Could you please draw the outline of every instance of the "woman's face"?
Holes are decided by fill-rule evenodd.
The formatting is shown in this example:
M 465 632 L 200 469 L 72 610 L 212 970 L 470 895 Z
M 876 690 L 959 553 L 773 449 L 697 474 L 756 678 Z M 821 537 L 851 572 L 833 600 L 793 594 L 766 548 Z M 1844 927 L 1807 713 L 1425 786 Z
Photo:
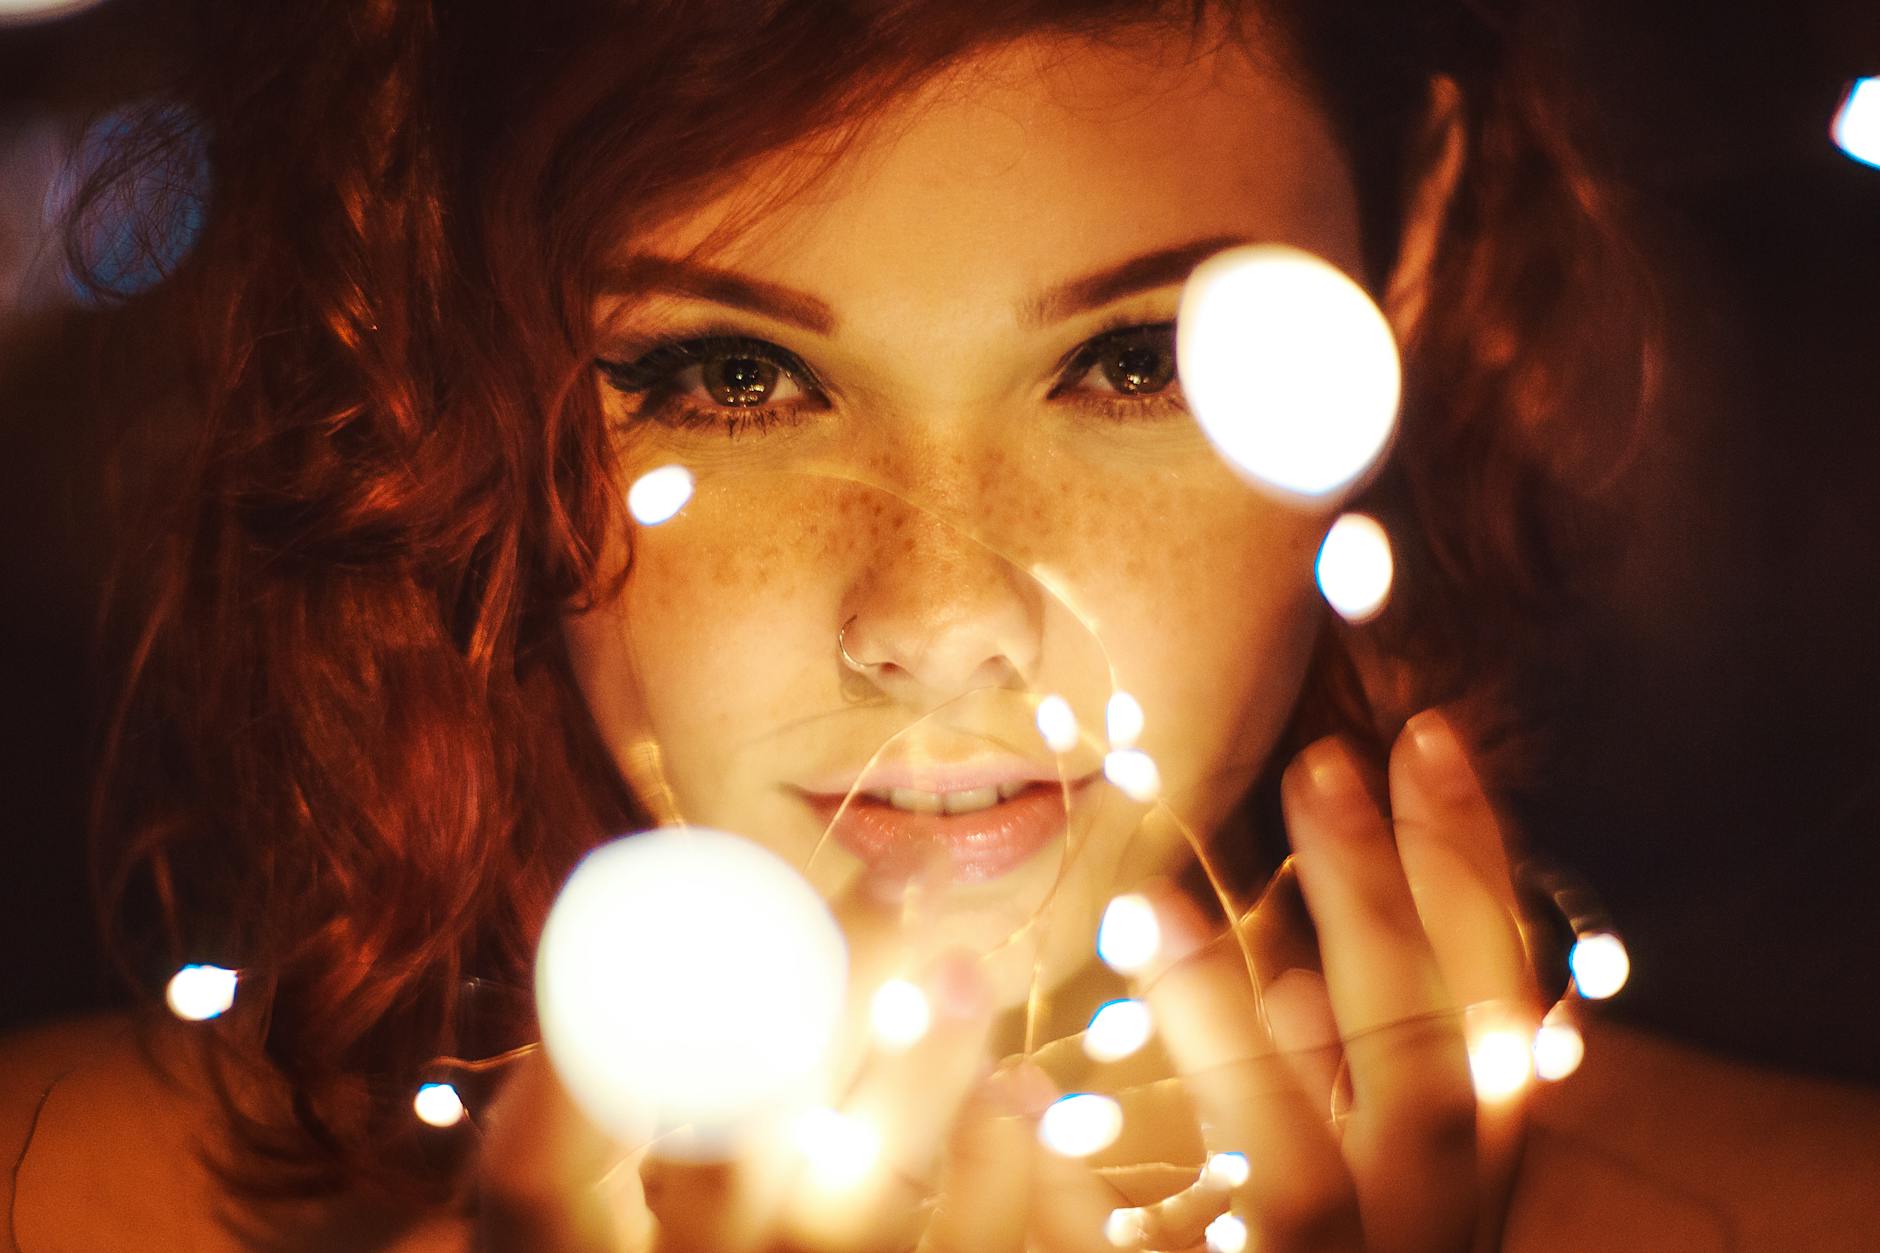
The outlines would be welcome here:
M 1295 700 L 1320 615 L 1311 564 L 1336 504 L 1284 505 L 1253 491 L 1223 463 L 1181 405 L 1170 327 L 1187 270 L 1231 242 L 1286 241 L 1357 273 L 1359 246 L 1352 182 L 1322 112 L 1281 76 L 1231 46 L 1195 58 L 1181 35 L 1112 47 L 1037 38 L 992 50 L 892 105 L 829 167 L 780 203 L 760 203 L 820 158 L 777 155 L 729 191 L 622 243 L 617 282 L 597 310 L 604 361 L 597 384 L 620 433 L 623 490 L 657 466 L 685 465 L 697 488 L 677 518 L 621 536 L 610 562 L 631 561 L 623 595 L 565 623 L 578 682 L 631 786 L 658 819 L 720 827 L 759 840 L 833 894 L 866 870 L 887 883 L 917 863 L 942 873 L 928 896 L 934 939 L 998 954 L 996 985 L 1015 999 L 1040 961 L 1048 983 L 1085 961 L 1095 920 L 1111 895 L 1182 857 L 1183 834 L 1218 827 L 1262 766 Z M 1103 777 L 1106 701 L 1121 690 L 1145 712 L 1138 744 L 1160 771 L 1158 800 L 1133 799 Z M 1040 737 L 1035 710 L 1049 693 L 1067 700 L 1082 730 L 1079 747 L 1058 754 Z

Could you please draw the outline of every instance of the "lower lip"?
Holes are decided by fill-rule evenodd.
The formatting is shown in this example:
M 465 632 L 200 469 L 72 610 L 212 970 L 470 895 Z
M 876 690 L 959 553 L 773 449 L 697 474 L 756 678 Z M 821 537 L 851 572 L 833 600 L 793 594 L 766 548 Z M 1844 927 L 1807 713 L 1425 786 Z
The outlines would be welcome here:
M 1067 808 L 1082 786 L 1074 783 L 1068 790 L 1054 784 L 1037 786 L 981 811 L 957 815 L 913 813 L 859 796 L 844 808 L 839 796 L 805 796 L 835 842 L 870 866 L 879 866 L 904 851 L 930 842 L 948 850 L 955 880 L 966 884 L 996 879 L 1027 861 L 1065 829 Z

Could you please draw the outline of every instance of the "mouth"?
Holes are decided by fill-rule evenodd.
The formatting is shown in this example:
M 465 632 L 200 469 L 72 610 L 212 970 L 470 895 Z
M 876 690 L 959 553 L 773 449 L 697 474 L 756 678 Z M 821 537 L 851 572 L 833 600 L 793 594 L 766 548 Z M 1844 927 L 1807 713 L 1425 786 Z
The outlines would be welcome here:
M 945 849 L 951 858 L 953 879 L 960 883 L 983 883 L 997 878 L 1024 864 L 1064 832 L 1069 811 L 1083 791 L 1098 776 L 1094 774 L 1066 781 L 1016 778 L 942 790 L 908 786 L 882 786 L 837 793 L 798 789 L 798 794 L 837 844 L 873 868 L 913 849 L 928 844 Z

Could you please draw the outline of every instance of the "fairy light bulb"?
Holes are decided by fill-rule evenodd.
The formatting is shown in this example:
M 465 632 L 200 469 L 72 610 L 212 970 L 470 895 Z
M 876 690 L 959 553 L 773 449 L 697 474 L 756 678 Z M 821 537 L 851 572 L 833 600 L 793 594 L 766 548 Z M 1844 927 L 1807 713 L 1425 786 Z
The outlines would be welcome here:
M 1577 1070 L 1585 1056 L 1585 1043 L 1581 1032 L 1573 1022 L 1562 1019 L 1557 1021 L 1544 1021 L 1535 1034 L 1533 1045 L 1533 1063 L 1536 1076 L 1545 1082 L 1557 1082 L 1569 1076 Z
M 1139 702 L 1127 691 L 1117 691 L 1110 698 L 1106 707 L 1106 731 L 1111 748 L 1128 749 L 1133 747 L 1140 736 L 1144 725 L 1144 714 Z
M 1602 1000 L 1612 997 L 1624 987 L 1629 977 L 1630 969 L 1629 955 L 1620 937 L 1609 930 L 1585 933 L 1577 938 L 1569 954 L 1568 961 L 1575 987 L 1583 997 L 1593 1000 Z
M 1040 1120 L 1037 1136 L 1045 1147 L 1062 1156 L 1080 1158 L 1099 1152 L 1113 1143 L 1121 1132 L 1123 1119 L 1121 1107 L 1113 1098 L 1095 1093 L 1073 1093 L 1060 1098 L 1046 1109 Z
M 413 1098 L 413 1110 L 420 1121 L 435 1128 L 448 1128 L 462 1121 L 466 1115 L 466 1110 L 458 1093 L 451 1084 L 439 1082 L 421 1084 Z
M 1159 771 L 1153 759 L 1141 750 L 1131 748 L 1110 751 L 1104 758 L 1103 773 L 1108 780 L 1133 801 L 1143 804 L 1152 803 L 1160 794 L 1161 782 Z
M 1248 1246 L 1248 1230 L 1243 1220 L 1228 1212 L 1217 1217 L 1208 1224 L 1204 1231 L 1205 1246 L 1209 1253 L 1242 1253 Z
M 784 1113 L 818 1071 L 833 1040 L 843 1007 L 847 959 L 843 936 L 823 901 L 792 867 L 748 839 L 697 827 L 662 829 L 613 841 L 591 852 L 571 875 L 546 920 L 537 959 L 537 1012 L 547 1056 L 573 1100 L 596 1125 L 627 1144 L 662 1136 L 657 1150 L 668 1156 L 710 1158 L 742 1127 Z
M 1478 1099 L 1489 1104 L 1504 1101 L 1526 1088 L 1532 1073 L 1532 1036 L 1511 1026 L 1497 1026 L 1481 1032 L 1467 1043 L 1471 1077 Z
M 1250 1164 L 1245 1154 L 1238 1152 L 1219 1152 L 1210 1155 L 1203 1171 L 1204 1179 L 1213 1185 L 1229 1189 L 1240 1187 L 1249 1180 L 1251 1172 Z
M 1836 115 L 1831 128 L 1832 139 L 1844 154 L 1855 160 L 1871 166 L 1880 167 L 1880 77 L 1866 77 L 1853 82 Z
M 1147 1237 L 1147 1226 L 1145 1214 L 1141 1208 L 1127 1207 L 1112 1210 L 1105 1221 L 1105 1237 L 1112 1246 L 1118 1248 L 1132 1248 L 1142 1243 Z
M 1145 970 L 1156 956 L 1161 944 L 1160 927 L 1153 906 L 1146 897 L 1134 893 L 1118 896 L 1110 901 L 1100 921 L 1096 944 L 1099 957 L 1117 973 L 1131 975 Z
M 666 465 L 643 474 L 630 487 L 627 498 L 629 511 L 636 521 L 645 526 L 657 526 L 676 516 L 690 500 L 695 486 L 693 476 L 684 466 Z
M 1047 747 L 1056 753 L 1068 753 L 1078 747 L 1080 734 L 1077 719 L 1068 701 L 1061 696 L 1052 693 L 1040 701 L 1035 714 L 1037 727 Z
M 931 1010 L 927 997 L 920 987 L 905 979 L 895 978 L 884 982 L 871 999 L 870 1010 L 871 1025 L 878 1043 L 889 1052 L 903 1052 L 926 1035 L 931 1023 Z
M 1394 561 L 1386 530 L 1374 519 L 1364 514 L 1348 513 L 1338 518 L 1326 535 L 1316 559 L 1316 577 L 1323 596 L 1336 612 L 1355 625 L 1371 620 L 1382 610 L 1390 595 L 1394 574 Z
M 205 1021 L 219 1016 L 232 1006 L 238 981 L 237 971 L 213 965 L 192 963 L 183 966 L 167 982 L 164 999 L 174 1015 L 186 1021 Z
M 1401 369 L 1393 332 L 1370 296 L 1338 268 L 1311 253 L 1283 245 L 1264 244 L 1227 249 L 1199 265 L 1186 283 L 1177 319 L 1177 356 L 1183 390 L 1200 426 L 1231 465 L 1255 483 L 1287 496 L 1317 499 L 1347 486 L 1377 461 L 1393 432 L 1401 391 Z
M 864 1180 L 880 1159 L 881 1137 L 872 1125 L 858 1118 L 825 1108 L 817 1108 L 805 1112 L 796 1119 L 793 1128 L 795 1143 L 805 1162 L 811 1181 L 823 1192 L 849 1191 Z
M 1114 1062 L 1132 1055 L 1144 1046 L 1152 1034 L 1152 1021 L 1149 1009 L 1144 1002 L 1133 999 L 1117 999 L 1106 1003 L 1097 1010 L 1090 1021 L 1083 1036 L 1083 1047 L 1089 1058 L 1102 1063 Z

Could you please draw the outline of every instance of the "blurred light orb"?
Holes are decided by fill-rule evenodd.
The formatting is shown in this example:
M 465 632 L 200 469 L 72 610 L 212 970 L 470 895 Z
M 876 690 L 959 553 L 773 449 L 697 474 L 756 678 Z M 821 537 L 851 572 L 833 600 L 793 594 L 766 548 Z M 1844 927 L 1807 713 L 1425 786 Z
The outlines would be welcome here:
M 1535 1034 L 1533 1045 L 1533 1061 L 1535 1074 L 1543 1081 L 1556 1082 L 1566 1078 L 1577 1070 L 1584 1058 L 1585 1052 L 1584 1038 L 1578 1028 L 1569 1021 L 1544 1022 Z
M 793 867 L 751 841 L 713 829 L 662 828 L 619 839 L 593 850 L 575 869 L 547 917 L 537 957 L 537 1011 L 546 1054 L 573 1100 L 596 1125 L 629 1145 L 661 1134 L 660 1152 L 673 1157 L 712 1158 L 738 1128 L 788 1110 L 813 1078 L 831 1045 L 843 1010 L 847 961 L 845 941 L 825 903 Z
M 1232 247 L 1197 266 L 1185 286 L 1177 319 L 1177 357 L 1182 388 L 1197 421 L 1231 465 L 1258 484 L 1291 497 L 1319 498 L 1343 488 L 1366 472 L 1384 451 L 1393 430 L 1401 394 L 1401 366 L 1392 330 L 1369 295 L 1338 268 L 1308 252 L 1281 244 Z
M 1630 974 L 1629 954 L 1619 936 L 1606 930 L 1579 935 L 1570 951 L 1568 961 L 1575 987 L 1584 998 L 1595 1000 L 1609 999 L 1625 986 Z
M 875 1166 L 881 1152 L 881 1139 L 875 1128 L 860 1119 L 826 1108 L 817 1108 L 805 1112 L 794 1121 L 794 1140 L 806 1163 L 811 1181 L 822 1191 L 846 1191 L 861 1183 Z
M 1047 747 L 1056 753 L 1068 753 L 1078 748 L 1080 733 L 1075 714 L 1067 700 L 1060 695 L 1052 694 L 1042 698 L 1036 710 L 1036 725 Z
M 1103 766 L 1104 776 L 1133 801 L 1144 804 L 1152 802 L 1159 796 L 1161 783 L 1159 771 L 1153 759 L 1139 749 L 1116 749 L 1106 754 Z
M 467 1113 L 458 1093 L 451 1084 L 434 1082 L 422 1084 L 413 1097 L 413 1108 L 420 1121 L 435 1128 L 448 1128 L 462 1121 Z
M 95 6 L 100 0 L 0 0 L 0 27 L 15 24 L 21 25 L 65 17 Z
M 64 269 L 66 293 L 82 304 L 105 307 L 137 296 L 162 284 L 191 254 L 205 226 L 214 183 L 206 124 L 194 110 L 179 101 L 156 98 L 129 102 L 104 114 L 88 125 L 73 151 L 66 169 L 48 190 L 42 212 L 48 223 L 69 228 L 74 250 Z M 129 158 L 131 163 L 115 177 L 108 193 L 85 201 L 80 194 L 89 178 Z
M 1130 693 L 1119 690 L 1112 694 L 1106 706 L 1106 728 L 1110 746 L 1115 749 L 1128 749 L 1133 747 L 1140 736 L 1144 725 L 1144 713 L 1139 703 Z
M 219 1016 L 232 1006 L 238 980 L 236 971 L 209 964 L 187 964 L 180 968 L 167 983 L 165 994 L 166 1003 L 175 1016 L 186 1021 L 205 1021 Z
M 629 511 L 636 521 L 645 526 L 657 526 L 676 516 L 691 499 L 695 486 L 692 474 L 683 465 L 666 465 L 641 475 L 630 487 L 627 499 Z
M 1140 1000 L 1126 998 L 1109 1001 L 1100 1007 L 1090 1020 L 1083 1037 L 1083 1049 L 1090 1058 L 1101 1063 L 1113 1062 L 1133 1055 L 1146 1044 L 1153 1031 L 1152 1019 L 1147 1005 Z
M 1841 151 L 1854 160 L 1880 169 L 1880 76 L 1855 80 L 1837 112 L 1831 128 L 1832 138 Z
M 883 983 L 877 990 L 870 1003 L 870 1020 L 875 1037 L 881 1046 L 892 1052 L 904 1051 L 926 1035 L 931 1024 L 931 1011 L 927 997 L 920 987 L 906 979 L 894 978 Z
M 1100 921 L 1096 944 L 1099 957 L 1118 974 L 1130 975 L 1143 971 L 1153 962 L 1160 948 L 1161 938 L 1159 923 L 1152 904 L 1146 897 L 1134 893 L 1118 896 L 1110 901 Z
M 1221 1152 L 1210 1155 L 1203 1171 L 1204 1178 L 1211 1184 L 1230 1189 L 1244 1185 L 1250 1177 L 1250 1164 L 1245 1154 L 1238 1152 Z
M 1483 1032 L 1467 1043 L 1471 1076 L 1478 1099 L 1487 1102 L 1503 1101 L 1523 1090 L 1528 1084 L 1532 1071 L 1532 1036 L 1510 1027 L 1498 1027 Z
M 1205 1245 L 1210 1253 L 1242 1253 L 1248 1245 L 1248 1231 L 1244 1221 L 1232 1214 L 1221 1214 L 1209 1223 L 1204 1231 Z
M 1342 514 L 1328 531 L 1315 562 L 1318 585 L 1327 602 L 1349 623 L 1361 624 L 1375 618 L 1389 598 L 1394 575 L 1394 563 L 1390 542 L 1384 529 L 1375 519 L 1360 513 Z
M 1105 1222 L 1105 1236 L 1112 1246 L 1118 1248 L 1133 1248 L 1147 1239 L 1147 1223 L 1141 1208 L 1118 1208 L 1111 1211 Z
M 1046 1109 L 1040 1121 L 1038 1135 L 1044 1146 L 1061 1156 L 1079 1158 L 1090 1156 L 1113 1144 L 1122 1130 L 1123 1117 L 1120 1105 L 1110 1097 L 1094 1093 L 1073 1093 L 1060 1098 Z

